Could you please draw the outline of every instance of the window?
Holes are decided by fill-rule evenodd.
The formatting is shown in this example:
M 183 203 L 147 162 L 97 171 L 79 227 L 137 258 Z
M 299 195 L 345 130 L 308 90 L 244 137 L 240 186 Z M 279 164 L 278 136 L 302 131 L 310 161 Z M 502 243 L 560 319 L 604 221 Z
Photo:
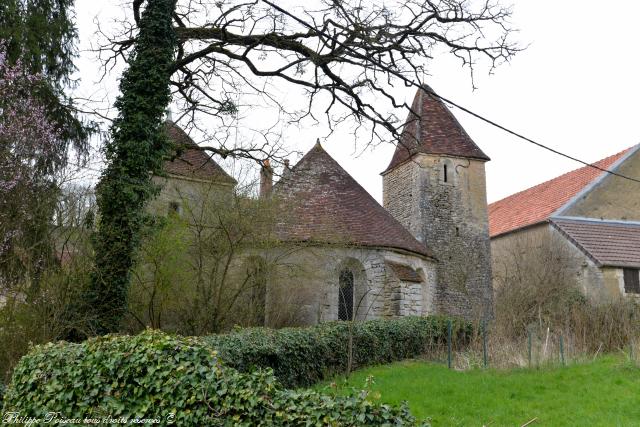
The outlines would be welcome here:
M 442 167 L 441 172 L 442 173 L 440 181 L 441 183 L 450 185 L 454 185 L 454 177 L 452 173 L 454 170 L 454 166 L 453 162 L 449 159 L 442 159 L 441 162 Z
M 169 215 L 173 215 L 172 214 L 176 215 L 180 215 L 181 211 L 180 203 L 173 201 L 169 203 L 168 211 Z
M 623 268 L 624 284 L 625 293 L 640 294 L 640 269 Z
M 340 320 L 353 320 L 354 286 L 354 276 L 352 270 L 346 269 L 340 273 L 339 280 L 339 295 L 338 318 Z

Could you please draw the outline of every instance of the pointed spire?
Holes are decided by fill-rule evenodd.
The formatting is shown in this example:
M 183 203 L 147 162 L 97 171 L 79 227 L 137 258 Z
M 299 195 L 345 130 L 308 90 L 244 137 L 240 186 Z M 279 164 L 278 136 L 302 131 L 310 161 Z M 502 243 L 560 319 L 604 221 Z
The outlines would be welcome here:
M 391 162 L 383 174 L 408 160 L 417 153 L 446 155 L 471 158 L 486 161 L 491 159 L 476 145 L 460 124 L 447 106 L 438 98 L 430 94 L 435 92 L 428 85 L 424 85 L 416 93 L 408 116 L 395 152 Z

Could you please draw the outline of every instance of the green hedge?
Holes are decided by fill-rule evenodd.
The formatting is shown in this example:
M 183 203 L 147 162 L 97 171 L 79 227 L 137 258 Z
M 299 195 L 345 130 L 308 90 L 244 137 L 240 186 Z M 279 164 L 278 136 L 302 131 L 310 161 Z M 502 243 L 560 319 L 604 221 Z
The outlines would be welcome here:
M 168 424 L 202 426 L 299 426 L 334 425 L 346 426 L 377 425 L 400 426 L 415 425 L 415 420 L 404 406 L 400 408 L 369 402 L 364 393 L 347 397 L 334 397 L 311 391 L 296 391 L 281 389 L 270 370 L 259 370 L 249 373 L 241 373 L 220 363 L 214 349 L 197 339 L 177 337 L 158 332 L 147 331 L 137 336 L 107 336 L 89 340 L 81 344 L 60 343 L 37 346 L 18 363 L 5 395 L 3 412 L 39 420 L 31 424 L 44 423 L 48 413 L 57 412 L 57 419 L 78 420 L 84 424 L 88 418 L 104 422 L 108 418 L 115 420 L 158 420 L 161 425 Z
M 408 317 L 391 320 L 375 320 L 360 322 L 331 322 L 305 328 L 287 328 L 276 330 L 265 328 L 251 328 L 228 334 L 210 336 L 203 338 L 216 349 L 224 362 L 242 372 L 249 372 L 255 368 L 269 367 L 273 369 L 276 377 L 286 387 L 309 386 L 331 375 L 346 371 L 348 356 L 349 327 L 353 327 L 353 368 L 369 365 L 380 364 L 419 356 L 446 343 L 448 318 L 437 316 L 432 317 Z M 456 342 L 462 344 L 467 341 L 471 334 L 472 328 L 470 323 L 459 320 L 452 320 Z

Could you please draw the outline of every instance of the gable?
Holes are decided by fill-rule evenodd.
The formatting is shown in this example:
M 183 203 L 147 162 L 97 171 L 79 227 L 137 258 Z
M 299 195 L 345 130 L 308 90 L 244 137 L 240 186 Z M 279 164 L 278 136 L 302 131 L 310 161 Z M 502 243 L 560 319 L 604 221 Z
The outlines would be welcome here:
M 181 128 L 171 121 L 165 122 L 165 129 L 169 138 L 173 143 L 177 153 L 175 158 L 165 160 L 164 167 L 165 172 L 174 176 L 183 178 L 208 181 L 233 186 L 238 182 L 223 170 L 224 169 L 213 160 L 212 156 L 203 151 Z
M 489 226 L 491 238 L 519 229 L 547 221 L 566 206 L 573 205 L 574 199 L 581 196 L 597 180 L 603 177 L 607 173 L 592 167 L 585 166 L 505 198 L 489 205 Z M 608 170 L 616 167 L 618 163 L 632 150 L 638 150 L 638 146 L 623 151 L 594 163 L 597 167 Z
M 605 176 L 557 214 L 565 216 L 593 218 L 628 221 L 640 221 L 640 183 L 609 174 Z M 617 168 L 616 172 L 629 177 L 640 179 L 640 145 L 627 154 Z

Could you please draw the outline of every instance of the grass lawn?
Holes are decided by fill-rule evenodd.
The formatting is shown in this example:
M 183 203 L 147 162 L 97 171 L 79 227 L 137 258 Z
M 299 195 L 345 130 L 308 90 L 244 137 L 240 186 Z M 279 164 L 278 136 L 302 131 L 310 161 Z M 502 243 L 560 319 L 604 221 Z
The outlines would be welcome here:
M 433 426 L 520 426 L 537 417 L 531 426 L 640 426 L 640 369 L 622 357 L 607 356 L 590 363 L 575 364 L 564 367 L 502 371 L 477 369 L 464 372 L 449 370 L 443 365 L 418 361 L 409 361 L 355 371 L 346 385 L 343 377 L 335 380 L 338 385 L 337 392 L 346 393 L 353 387 L 363 388 L 368 376 L 373 376 L 372 396 L 384 402 L 398 404 L 406 399 L 413 414 L 420 419 L 430 419 Z M 326 391 L 333 388 L 324 384 L 318 387 Z

